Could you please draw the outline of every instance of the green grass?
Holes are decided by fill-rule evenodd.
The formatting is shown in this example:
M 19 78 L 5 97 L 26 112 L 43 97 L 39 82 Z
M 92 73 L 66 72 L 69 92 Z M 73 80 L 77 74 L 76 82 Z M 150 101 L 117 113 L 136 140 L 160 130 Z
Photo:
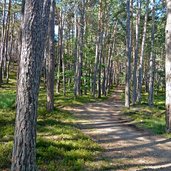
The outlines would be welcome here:
M 73 93 L 69 92 L 65 98 L 63 95 L 57 95 L 55 98 L 55 99 L 57 103 L 58 107 L 73 106 L 84 105 L 82 104 L 88 103 L 100 101 L 102 101 L 108 98 L 109 97 L 104 97 L 104 96 L 100 98 L 96 99 L 92 97 L 94 96 L 89 95 L 91 94 L 81 96 L 76 98 L 73 95 Z
M 164 92 L 161 91 L 157 93 L 159 94 L 155 94 L 154 99 L 154 106 L 150 108 L 149 106 L 148 108 L 148 94 L 146 93 L 143 94 L 142 99 L 142 104 L 133 106 L 129 109 L 124 109 L 123 112 L 125 115 L 132 119 L 134 124 L 141 128 L 149 129 L 152 133 L 157 134 L 167 135 L 168 137 L 168 134 L 165 134 L 165 96 Z
M 55 108 L 54 112 L 48 113 L 46 111 L 46 96 L 45 92 L 42 87 L 39 96 L 38 123 L 37 130 L 38 128 L 37 143 L 37 162 L 39 170 L 46 171 L 72 171 L 95 170 L 106 170 L 109 166 L 108 161 L 107 161 L 99 156 L 103 150 L 98 144 L 92 141 L 90 137 L 86 136 L 78 129 L 77 120 L 72 114 L 60 108 L 65 106 L 80 105 L 84 104 L 86 102 L 92 102 L 96 100 L 87 95 L 80 98 L 74 99 L 73 95 L 69 94 L 65 97 L 61 95 L 55 95 Z M 0 170 L 8 170 L 10 167 L 11 156 L 13 143 L 13 139 L 15 118 L 15 97 L 16 99 L 15 82 L 11 79 L 9 85 L 4 85 L 0 89 L 1 92 L 0 97 Z M 99 100 L 103 100 L 103 98 Z

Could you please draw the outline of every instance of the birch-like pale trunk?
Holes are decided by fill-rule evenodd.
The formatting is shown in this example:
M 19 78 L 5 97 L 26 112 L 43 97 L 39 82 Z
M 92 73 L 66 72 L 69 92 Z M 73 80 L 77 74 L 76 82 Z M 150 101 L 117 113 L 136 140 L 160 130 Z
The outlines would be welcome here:
M 65 97 L 66 93 L 66 84 L 65 71 L 65 67 L 64 52 L 64 42 L 63 38 L 64 32 L 64 28 L 63 13 L 63 9 L 61 8 L 60 14 L 60 18 L 59 31 L 59 35 L 60 39 L 59 37 L 60 41 L 59 39 L 60 43 L 60 54 L 59 52 L 60 57 L 59 58 L 61 59 L 62 69 L 63 85 L 63 94 Z
M 60 39 L 58 42 L 58 48 L 57 51 L 58 57 L 57 61 L 58 59 L 57 66 L 57 74 L 56 89 L 56 93 L 59 94 L 60 94 L 60 80 L 61 66 L 61 50 Z M 58 33 L 60 33 L 60 27 L 58 27 Z
M 46 78 L 47 96 L 47 103 L 46 108 L 47 106 L 47 111 L 49 112 L 53 111 L 54 107 L 54 79 L 55 61 L 55 41 L 54 43 L 55 32 L 54 27 L 55 29 L 55 1 L 53 0 L 51 0 L 50 10 L 49 19 L 48 31 L 47 42 L 48 43 L 47 46 L 46 63 Z
M 0 55 L 0 87 L 3 82 L 3 68 L 4 70 L 3 65 L 4 57 L 5 51 L 4 53 L 5 49 L 5 16 L 6 4 L 6 0 L 4 0 L 3 8 L 2 17 L 2 27 L 1 36 L 1 40 Z
M 85 0 L 82 0 L 81 3 L 79 11 L 80 15 L 80 17 L 78 25 L 78 37 L 77 44 L 78 42 L 77 47 L 77 56 L 75 65 L 76 69 L 75 78 L 75 96 L 79 96 L 82 95 L 82 88 L 81 90 L 82 84 L 81 78 L 82 76 L 82 71 L 83 59 L 83 55 L 84 39 L 84 35 L 85 19 Z
M 75 98 L 77 95 L 78 89 L 77 85 L 78 87 L 78 79 L 77 81 L 78 77 L 78 58 L 79 52 L 78 54 L 79 50 L 79 45 L 78 43 L 79 39 L 78 41 L 79 37 L 79 32 L 80 34 L 79 30 L 80 28 L 78 24 L 78 20 L 77 7 L 76 7 L 75 11 L 74 22 L 75 32 L 74 30 L 75 36 L 75 41 L 74 54 L 73 52 L 74 56 L 74 94 Z
M 137 8 L 136 23 L 136 35 L 135 50 L 134 63 L 133 67 L 134 65 L 133 76 L 133 88 L 132 101 L 133 106 L 136 102 L 137 96 L 137 65 L 138 61 L 139 49 L 139 29 L 140 25 L 141 9 L 141 0 L 137 0 Z
M 100 80 L 101 76 L 100 69 L 101 65 L 100 67 L 101 59 L 101 49 L 102 37 L 103 35 L 101 31 L 102 31 L 102 26 L 101 28 L 102 24 L 102 0 L 99 0 L 99 4 L 98 19 L 98 31 L 96 41 L 96 50 L 95 61 L 94 72 L 93 87 L 93 94 L 94 98 L 96 95 L 96 91 L 98 91 L 98 96 L 102 95 L 101 94 L 101 84 Z
M 8 10 L 6 22 L 5 37 L 5 43 L 4 58 L 3 64 L 4 72 L 4 78 L 6 78 L 7 72 L 7 65 L 9 62 L 9 37 L 10 29 L 11 15 L 11 8 L 12 2 L 13 1 L 9 0 L 8 5 Z
M 152 26 L 151 41 L 151 51 L 150 56 L 149 71 L 149 90 L 148 103 L 150 107 L 153 106 L 154 100 L 154 78 L 155 62 L 154 46 L 154 42 L 155 36 L 154 38 L 155 30 L 155 0 L 152 0 Z
M 149 0 L 147 0 L 146 5 L 146 11 L 144 21 L 143 33 L 141 47 L 140 61 L 138 71 L 139 76 L 138 79 L 138 89 L 137 100 L 140 104 L 141 100 L 142 86 L 143 72 L 144 58 L 145 44 L 146 40 L 147 26 L 148 15 L 149 9 Z
M 106 94 L 109 93 L 110 87 L 111 74 L 110 73 L 111 71 L 112 57 L 114 55 L 115 47 L 116 37 L 115 37 L 117 30 L 117 22 L 116 22 L 113 28 L 113 32 L 111 37 L 111 41 L 109 45 L 108 59 L 107 62 L 106 77 L 105 88 Z
M 131 70 L 131 45 L 132 47 L 131 42 L 131 36 L 130 21 L 131 23 L 130 14 L 130 0 L 127 0 L 127 23 L 126 38 L 126 49 L 127 55 L 126 70 L 125 88 L 125 107 L 129 108 L 130 106 L 130 86 Z
M 165 101 L 166 109 L 166 118 L 165 116 L 166 122 L 166 132 L 170 133 L 171 131 L 171 2 L 170 0 L 166 0 L 167 14 L 167 21 L 165 30 L 166 36 L 166 52 L 165 67 L 165 71 L 166 87 L 166 103 Z

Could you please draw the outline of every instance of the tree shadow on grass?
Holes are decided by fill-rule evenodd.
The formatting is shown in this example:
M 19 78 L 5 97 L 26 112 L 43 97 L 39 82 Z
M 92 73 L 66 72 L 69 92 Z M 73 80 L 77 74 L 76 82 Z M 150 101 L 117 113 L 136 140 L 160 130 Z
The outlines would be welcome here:
M 7 168 L 10 168 L 11 162 L 11 156 L 13 143 L 14 129 L 15 121 L 14 116 L 14 112 L 7 110 L 2 110 L 1 108 L 0 115 L 0 170 L 7 170 Z
M 101 147 L 94 142 L 87 136 L 84 135 L 81 131 L 77 129 L 78 125 L 74 121 L 72 114 L 66 111 L 59 109 L 55 109 L 54 112 L 45 114 L 39 116 L 38 125 L 38 130 L 37 153 L 37 162 L 40 170 L 56 171 L 60 170 L 73 171 L 92 170 L 96 170 L 94 168 L 96 164 L 96 158 L 98 153 L 99 155 L 102 151 Z M 102 169 L 103 171 L 107 164 L 103 164 L 107 161 L 102 161 L 101 171 Z
M 48 113 L 46 112 L 44 95 L 41 95 L 39 101 L 38 118 L 37 129 L 38 127 L 37 150 L 37 162 L 39 170 L 44 171 L 62 171 L 60 170 L 70 171 L 97 170 L 96 168 L 103 170 L 106 168 L 106 162 L 102 160 L 100 167 L 96 162 L 96 156 L 100 154 L 102 150 L 100 147 L 87 136 L 84 135 L 81 131 L 77 129 L 76 119 L 68 112 L 61 109 L 55 108 L 54 112 Z M 15 121 L 15 110 L 14 112 L 15 104 L 15 94 L 9 95 L 5 95 L 1 96 L 2 100 L 2 106 L 0 103 L 0 107 L 3 106 L 3 109 L 0 110 L 0 170 L 10 170 L 11 161 L 11 157 L 13 142 L 14 129 Z M 70 103 L 70 100 L 68 99 L 67 103 Z

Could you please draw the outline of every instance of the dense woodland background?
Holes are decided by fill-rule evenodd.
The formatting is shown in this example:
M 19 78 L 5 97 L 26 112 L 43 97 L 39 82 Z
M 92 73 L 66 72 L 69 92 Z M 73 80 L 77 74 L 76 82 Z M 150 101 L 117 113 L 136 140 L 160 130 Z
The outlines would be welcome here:
M 125 91 L 123 95 L 123 100 L 125 97 L 125 107 L 136 106 L 150 106 L 151 110 L 163 110 L 158 114 L 164 119 L 165 105 L 164 107 L 165 81 L 165 58 L 166 54 L 165 45 L 166 7 L 166 2 L 161 0 L 129 0 L 125 1 L 115 0 L 65 0 L 61 1 L 49 0 L 45 0 L 40 3 L 33 0 L 24 1 L 14 0 L 0 0 L 0 89 L 4 94 L 1 98 L 2 102 L 8 94 L 14 94 L 14 98 L 9 96 L 9 98 L 15 99 L 15 84 L 17 88 L 17 98 L 16 103 L 12 100 L 12 105 L 13 109 L 5 109 L 13 112 L 17 103 L 17 114 L 13 155 L 13 160 L 18 160 L 20 154 L 24 147 L 19 143 L 17 138 L 21 136 L 22 129 L 18 128 L 25 113 L 24 119 L 29 120 L 30 124 L 29 129 L 35 128 L 28 139 L 34 139 L 29 148 L 35 147 L 37 108 L 37 101 L 39 89 L 39 76 L 41 72 L 40 91 L 40 99 L 43 92 L 44 101 L 39 100 L 39 105 L 45 107 L 45 103 L 48 112 L 56 111 L 59 104 L 65 105 L 66 99 L 81 100 L 88 98 L 90 99 L 108 96 L 115 87 L 119 86 L 124 87 Z M 169 120 L 171 112 L 170 107 L 167 108 L 166 127 L 167 132 L 171 132 L 171 124 Z M 33 160 L 27 161 L 31 163 L 35 160 L 35 152 L 24 156 L 33 155 Z M 14 162 L 12 167 L 14 171 L 19 166 Z M 3 140 L 6 133 L 0 135 Z M 11 130 L 10 134 L 14 133 L 12 127 Z M 56 101 L 62 98 L 63 96 L 63 101 Z M 6 163 L 4 164 L 0 167 L 6 167 Z M 30 164 L 30 168 L 35 168 Z M 29 7 L 31 3 L 33 8 Z M 27 132 L 22 136 L 26 136 Z M 34 116 L 29 118 L 28 116 Z
M 164 33 L 166 18 L 166 9 L 163 1 L 141 1 L 130 2 L 130 26 L 128 26 L 127 19 L 126 2 L 124 1 L 89 1 L 68 1 L 57 2 L 55 6 L 55 36 L 54 45 L 49 45 L 54 46 L 53 52 L 54 59 L 53 66 L 54 64 L 55 86 L 56 93 L 62 93 L 67 95 L 68 87 L 77 96 L 84 94 L 90 93 L 94 96 L 100 97 L 107 94 L 113 84 L 124 84 L 125 80 L 127 48 L 126 43 L 126 37 L 130 35 L 131 47 L 130 62 L 131 66 L 130 77 L 132 102 L 141 102 L 141 97 L 142 85 L 145 85 L 145 90 L 149 91 L 149 84 L 153 84 L 158 89 L 164 87 L 164 68 L 165 46 L 165 38 Z M 22 18 L 21 9 L 21 1 L 12 1 L 1 2 L 1 68 L 0 81 L 5 83 L 9 81 L 10 66 L 16 66 L 19 60 L 21 44 L 21 22 Z M 44 81 L 46 78 L 46 68 L 48 64 L 48 59 L 44 59 L 43 69 Z M 149 97 L 149 105 L 153 104 L 153 97 Z M 152 95 L 154 90 L 150 90 Z M 47 56 L 45 51 L 45 58 Z

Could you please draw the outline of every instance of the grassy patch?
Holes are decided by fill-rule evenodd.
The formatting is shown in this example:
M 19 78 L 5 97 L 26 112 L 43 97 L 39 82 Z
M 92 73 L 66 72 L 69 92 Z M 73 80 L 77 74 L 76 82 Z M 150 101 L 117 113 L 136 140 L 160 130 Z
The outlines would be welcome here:
M 135 124 L 139 127 L 144 128 L 146 128 L 150 130 L 155 134 L 165 134 L 165 97 L 164 92 L 157 92 L 159 93 L 154 96 L 154 105 L 152 108 L 148 107 L 147 98 L 148 100 L 148 94 L 146 93 L 143 94 L 142 99 L 142 104 L 133 106 L 129 109 L 124 109 L 123 113 L 133 120 Z
M 41 88 L 39 99 L 38 118 L 38 125 L 37 127 L 38 131 L 37 140 L 37 162 L 39 170 L 44 171 L 71 171 L 94 170 L 106 170 L 109 166 L 107 161 L 99 157 L 103 149 L 100 148 L 98 144 L 91 140 L 90 137 L 84 135 L 78 128 L 77 121 L 72 114 L 68 112 L 61 109 L 60 107 L 64 106 L 81 105 L 86 102 L 94 102 L 95 100 L 91 97 L 87 95 L 76 99 L 74 99 L 72 94 L 70 94 L 66 97 L 59 95 L 55 96 L 55 108 L 54 112 L 48 113 L 46 111 L 46 95 L 45 90 Z M 4 84 L 0 89 L 1 92 L 0 97 L 0 170 L 6 169 L 6 170 L 10 168 L 10 163 L 13 143 L 13 139 L 15 118 L 15 98 L 16 94 L 15 89 L 15 82 L 10 82 L 9 86 Z
M 40 170 L 77 170 L 84 170 L 86 166 L 85 165 L 86 162 L 91 162 L 95 159 L 96 155 L 100 153 L 103 150 L 99 146 L 88 137 L 79 131 L 74 123 L 74 119 L 71 114 L 65 111 L 60 110 L 56 110 L 56 111 L 50 114 L 49 113 L 45 116 L 40 116 L 38 120 L 38 132 L 37 151 L 37 155 L 38 165 Z
M 94 96 L 92 96 L 88 94 L 89 95 L 85 95 L 75 98 L 73 95 L 73 93 L 68 93 L 66 97 L 65 97 L 62 95 L 58 95 L 55 97 L 58 107 L 73 106 L 83 105 L 85 103 L 89 103 L 93 102 L 102 101 L 106 99 L 107 99 L 107 97 L 103 97 L 96 99 L 92 97 Z
M 146 128 L 152 131 L 153 133 L 158 134 L 164 134 L 165 132 L 165 124 L 164 117 L 162 113 L 159 113 L 162 111 L 157 111 L 146 106 L 138 106 L 130 109 L 126 109 L 124 110 L 124 114 L 128 116 L 129 118 L 133 119 L 134 123 L 139 127 L 144 128 Z

